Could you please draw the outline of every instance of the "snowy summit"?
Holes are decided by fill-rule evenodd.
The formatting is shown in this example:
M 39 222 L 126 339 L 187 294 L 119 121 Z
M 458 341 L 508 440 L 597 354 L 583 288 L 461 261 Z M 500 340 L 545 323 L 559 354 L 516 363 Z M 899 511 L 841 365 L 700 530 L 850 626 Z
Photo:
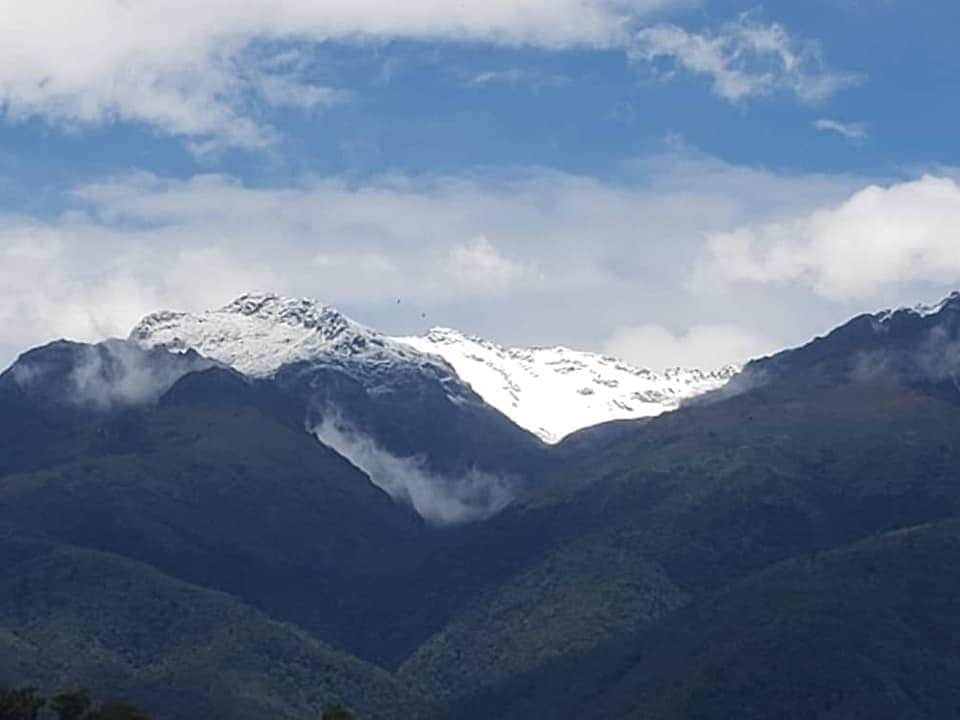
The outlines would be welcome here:
M 203 355 L 229 365 L 245 374 L 257 377 L 270 376 L 285 365 L 298 362 L 331 359 L 387 363 L 397 361 L 417 362 L 422 359 L 420 353 L 348 318 L 335 309 L 309 299 L 290 299 L 267 293 L 248 293 L 222 308 L 196 314 L 166 311 L 157 312 L 146 317 L 131 332 L 130 339 L 146 347 L 161 346 L 174 351 L 184 351 L 191 348 Z
M 389 337 L 353 321 L 331 307 L 306 299 L 289 299 L 271 294 L 246 294 L 222 308 L 196 314 L 164 311 L 147 316 L 132 330 L 131 339 L 146 347 L 162 346 L 175 351 L 194 350 L 251 376 L 268 377 L 284 366 L 296 362 L 362 363 L 366 367 L 377 366 L 381 375 L 400 364 L 426 365 L 453 371 L 488 404 L 548 443 L 556 443 L 574 431 L 611 420 L 651 417 L 677 408 L 685 400 L 723 386 L 738 370 L 731 366 L 713 372 L 676 368 L 661 373 L 636 367 L 616 358 L 565 348 L 511 348 L 445 328 L 434 329 L 422 337 Z

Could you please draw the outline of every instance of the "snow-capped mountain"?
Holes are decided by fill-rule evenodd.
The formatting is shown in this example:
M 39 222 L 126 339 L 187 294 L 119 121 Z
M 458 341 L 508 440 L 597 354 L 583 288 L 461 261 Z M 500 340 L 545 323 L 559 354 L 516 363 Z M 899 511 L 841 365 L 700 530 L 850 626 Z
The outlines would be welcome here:
M 576 430 L 612 420 L 655 416 L 677 408 L 682 401 L 723 386 L 739 370 L 731 365 L 710 373 L 695 369 L 674 368 L 661 373 L 636 367 L 612 357 L 560 347 L 542 348 L 510 348 L 444 328 L 437 328 L 422 337 L 396 338 L 423 352 L 442 356 L 485 401 L 548 443 L 555 443 Z
M 148 316 L 135 327 L 130 338 L 147 347 L 159 346 L 181 351 L 192 349 L 249 375 L 266 378 L 295 363 L 324 363 L 336 365 L 365 384 L 394 382 L 399 371 L 429 372 L 453 399 L 466 403 L 477 396 L 519 425 L 551 444 L 577 430 L 611 420 L 654 416 L 677 408 L 682 401 L 723 386 L 738 370 L 729 366 L 716 371 L 674 368 L 661 373 L 637 367 L 612 357 L 564 348 L 510 348 L 440 327 L 421 337 L 389 337 L 353 321 L 332 308 L 308 299 L 288 299 L 270 294 L 246 294 L 223 308 L 197 314 L 163 311 Z
M 928 388 L 939 386 L 953 402 L 960 387 L 960 293 L 954 293 L 936 304 L 897 308 L 858 316 L 804 345 L 751 361 L 731 386 L 779 381 L 810 386 L 824 386 L 838 383 L 887 382 L 922 385 Z
M 290 299 L 271 294 L 252 293 L 244 295 L 222 308 L 195 314 L 181 312 L 161 311 L 147 316 L 131 332 L 130 339 L 146 347 L 161 346 L 174 351 L 193 349 L 207 357 L 228 364 L 246 375 L 268 378 L 284 366 L 299 362 L 323 359 L 330 361 L 350 361 L 374 368 L 406 363 L 437 363 L 404 343 L 395 341 L 346 317 L 333 308 L 308 299 Z
M 347 458 L 394 498 L 410 504 L 425 518 L 442 524 L 477 519 L 498 511 L 527 491 L 548 460 L 544 446 L 532 435 L 485 402 L 440 356 L 427 354 L 348 319 L 334 309 L 309 300 L 287 299 L 268 294 L 248 294 L 220 309 L 194 314 L 162 311 L 147 317 L 133 329 L 130 339 L 147 348 L 162 347 L 176 352 L 191 349 L 252 376 L 266 379 L 303 407 L 305 426 L 324 443 Z

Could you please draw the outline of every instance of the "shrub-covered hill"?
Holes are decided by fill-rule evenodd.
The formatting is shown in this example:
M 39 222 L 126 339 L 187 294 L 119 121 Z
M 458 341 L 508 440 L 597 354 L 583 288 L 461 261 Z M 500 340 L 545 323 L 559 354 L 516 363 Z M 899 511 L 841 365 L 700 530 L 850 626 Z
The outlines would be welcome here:
M 7 536 L 0 540 L 0 556 L 4 569 L 0 582 L 0 674 L 6 684 L 41 683 L 47 687 L 84 685 L 100 697 L 126 697 L 149 709 L 154 717 L 174 719 L 318 718 L 324 708 L 339 703 L 351 706 L 364 718 L 433 718 L 431 705 L 405 688 L 384 671 L 331 649 L 292 625 L 277 622 L 228 595 L 175 580 L 143 564 L 120 556 Z
M 299 425 L 286 420 L 257 389 L 238 376 L 214 369 L 182 378 L 155 406 L 117 416 L 92 417 L 87 434 L 102 441 L 80 445 L 69 459 L 44 469 L 10 474 L 0 479 L 0 527 L 20 534 L 127 556 L 187 582 L 228 592 L 282 619 L 296 622 L 338 647 L 371 657 L 385 648 L 379 629 L 368 621 L 369 613 L 384 613 L 378 602 L 384 585 L 402 576 L 424 532 L 423 522 L 409 509 L 394 502 L 357 469 L 318 442 Z
M 689 407 L 567 450 L 565 465 L 537 500 L 512 510 L 476 531 L 471 553 L 488 544 L 504 550 L 513 567 L 500 569 L 510 578 L 480 592 L 468 611 L 454 618 L 406 663 L 403 673 L 453 701 L 458 712 L 470 707 L 457 702 L 484 685 L 510 684 L 509 674 L 532 673 L 554 658 L 586 653 L 616 638 L 667 622 L 673 613 L 646 613 L 644 584 L 633 585 L 634 600 L 615 613 L 617 592 L 652 567 L 677 596 L 697 601 L 774 564 L 840 548 L 892 530 L 960 516 L 960 393 L 945 387 L 942 376 L 922 377 L 906 357 L 910 344 L 890 330 L 864 346 L 876 370 L 864 375 L 854 341 L 863 333 L 861 319 L 854 328 L 815 342 L 818 348 L 771 359 L 766 381 Z M 933 361 L 925 333 L 934 330 L 904 321 L 914 346 L 925 348 L 924 363 Z M 533 582 L 545 558 L 554 558 L 549 583 Z M 897 362 L 875 364 L 886 343 L 892 343 Z M 586 567 L 592 592 L 582 592 L 576 569 Z M 804 358 L 811 358 L 810 373 L 804 372 Z M 592 538 L 588 553 L 582 538 Z M 592 689 L 603 695 L 605 683 Z
M 522 718 L 534 713 L 557 718 L 699 720 L 760 720 L 774 716 L 788 720 L 855 718 L 887 720 L 955 717 L 960 709 L 960 664 L 954 647 L 960 623 L 955 601 L 960 591 L 960 519 L 884 533 L 847 547 L 780 563 L 703 597 L 645 632 L 574 658 L 568 658 L 463 704 L 456 717 Z

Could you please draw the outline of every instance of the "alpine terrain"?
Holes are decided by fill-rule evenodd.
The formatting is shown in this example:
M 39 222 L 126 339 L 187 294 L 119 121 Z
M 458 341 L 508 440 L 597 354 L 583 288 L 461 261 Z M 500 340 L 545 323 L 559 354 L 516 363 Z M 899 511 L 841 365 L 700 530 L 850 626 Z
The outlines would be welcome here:
M 256 294 L 200 315 L 161 312 L 144 319 L 128 338 L 93 345 L 60 341 L 27 351 L 0 376 L 0 686 L 89 687 L 97 697 L 124 696 L 161 718 L 315 718 L 325 707 L 348 705 L 360 718 L 950 718 L 960 706 L 954 636 L 960 558 L 960 293 L 936 305 L 859 316 L 803 346 L 715 374 L 644 374 L 615 361 L 565 350 L 504 350 L 445 330 L 418 340 L 387 338 L 319 304 Z M 587 382 L 611 392 L 656 386 L 658 414 L 580 430 L 571 436 L 548 444 L 504 414 L 494 404 L 509 374 L 516 412 L 546 421 L 579 400 Z M 536 397 L 558 397 L 550 412 L 538 408 Z M 555 441 L 574 425 L 552 424 Z

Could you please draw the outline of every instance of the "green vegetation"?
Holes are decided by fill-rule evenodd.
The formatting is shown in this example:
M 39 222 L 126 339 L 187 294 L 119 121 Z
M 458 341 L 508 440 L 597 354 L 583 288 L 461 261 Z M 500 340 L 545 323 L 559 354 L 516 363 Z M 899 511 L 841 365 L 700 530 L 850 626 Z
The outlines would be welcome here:
M 325 709 L 322 716 L 322 720 L 356 720 L 355 715 L 343 706 L 338 704 Z
M 592 449 L 570 462 L 563 483 L 551 486 L 542 498 L 495 521 L 484 537 L 492 552 L 518 559 L 507 579 L 496 579 L 404 665 L 403 672 L 439 697 L 456 696 L 472 686 L 494 683 L 556 657 L 575 655 L 614 637 L 641 630 L 646 620 L 644 582 L 654 567 L 677 597 L 697 598 L 774 563 L 844 545 L 885 530 L 949 516 L 960 508 L 960 488 L 952 480 L 953 468 L 960 465 L 960 412 L 956 406 L 908 388 L 852 386 L 777 398 L 760 392 L 715 405 L 689 408 L 645 425 L 642 431 L 617 439 L 599 453 Z M 544 553 L 527 539 L 530 528 L 536 528 L 538 542 L 551 535 L 553 545 Z M 470 546 L 475 557 L 485 548 Z M 568 611 L 558 614 L 558 600 Z M 630 591 L 618 596 L 616 587 Z
M 542 666 L 563 655 L 585 652 L 623 634 L 634 632 L 683 605 L 687 598 L 658 567 L 635 556 L 630 537 L 597 535 L 559 546 L 540 562 L 480 598 L 424 644 L 400 669 L 400 676 L 421 687 L 428 695 L 450 701 Z
M 0 720 L 36 720 L 46 701 L 37 689 L 31 687 L 8 689 L 0 687 Z
M 384 671 L 331 649 L 297 628 L 273 620 L 227 595 L 178 581 L 140 563 L 109 554 L 39 542 L 0 538 L 0 559 L 7 560 L 0 582 L 0 625 L 17 642 L 34 651 L 5 657 L 14 667 L 4 675 L 48 687 L 77 682 L 99 695 L 127 697 L 148 708 L 158 718 L 190 720 L 203 716 L 256 720 L 263 717 L 316 718 L 326 706 L 349 700 L 363 716 L 379 718 L 429 718 L 434 714 L 428 703 L 400 685 Z
M 344 650 L 375 660 L 391 649 L 369 618 L 389 612 L 377 604 L 385 585 L 398 584 L 415 556 L 424 525 L 411 510 L 395 503 L 363 474 L 274 409 L 281 401 L 268 394 L 266 399 L 243 385 L 215 394 L 206 386 L 184 399 L 181 389 L 158 408 L 123 417 L 125 437 L 134 441 L 115 444 L 104 439 L 114 435 L 113 421 L 102 421 L 87 433 L 100 441 L 76 448 L 76 457 L 44 469 L 7 475 L 0 481 L 0 528 L 25 537 L 37 536 L 63 545 L 80 546 L 136 559 L 184 581 L 230 593 L 282 620 L 293 622 Z M 390 620 L 400 623 L 409 615 L 400 607 Z M 205 374 L 218 390 L 217 375 Z
M 773 716 L 790 720 L 922 720 L 960 716 L 960 665 L 953 645 L 960 632 L 960 481 L 960 398 L 954 386 L 888 377 L 848 380 L 857 356 L 836 359 L 817 350 L 809 374 L 779 360 L 769 385 L 612 432 L 590 432 L 557 450 L 558 466 L 541 476 L 538 491 L 491 520 L 456 528 L 430 529 L 302 430 L 274 392 L 216 371 L 191 376 L 155 408 L 81 422 L 76 433 L 57 425 L 32 446 L 18 446 L 16 419 L 0 418 L 0 466 L 18 468 L 0 475 L 0 681 L 11 687 L 88 686 L 96 697 L 127 697 L 159 719 L 312 720 L 436 718 L 442 712 L 456 720 L 539 717 L 608 720 L 756 720 Z M 90 709 L 80 695 L 51 698 L 41 712 L 82 720 Z M 39 713 L 39 694 L 22 691 L 4 697 L 15 720 Z M 52 420 L 43 415 L 30 421 L 42 432 Z M 130 713 L 121 706 L 102 705 L 100 712 Z
M 0 720 L 38 720 L 42 715 L 42 711 L 46 706 L 57 720 L 150 720 L 150 715 L 134 705 L 123 701 L 109 701 L 96 705 L 92 702 L 89 692 L 84 689 L 68 689 L 57 692 L 49 700 L 41 695 L 40 691 L 32 687 L 8 689 L 0 687 Z
M 563 720 L 579 718 L 685 720 L 763 720 L 773 716 L 787 720 L 814 718 L 852 718 L 866 720 L 933 719 L 954 717 L 960 704 L 960 663 L 954 647 L 960 623 L 955 601 L 960 589 L 960 521 L 953 520 L 884 534 L 844 548 L 775 565 L 705 597 L 643 632 L 581 657 L 562 660 L 462 704 L 452 717 L 521 719 L 535 712 Z

